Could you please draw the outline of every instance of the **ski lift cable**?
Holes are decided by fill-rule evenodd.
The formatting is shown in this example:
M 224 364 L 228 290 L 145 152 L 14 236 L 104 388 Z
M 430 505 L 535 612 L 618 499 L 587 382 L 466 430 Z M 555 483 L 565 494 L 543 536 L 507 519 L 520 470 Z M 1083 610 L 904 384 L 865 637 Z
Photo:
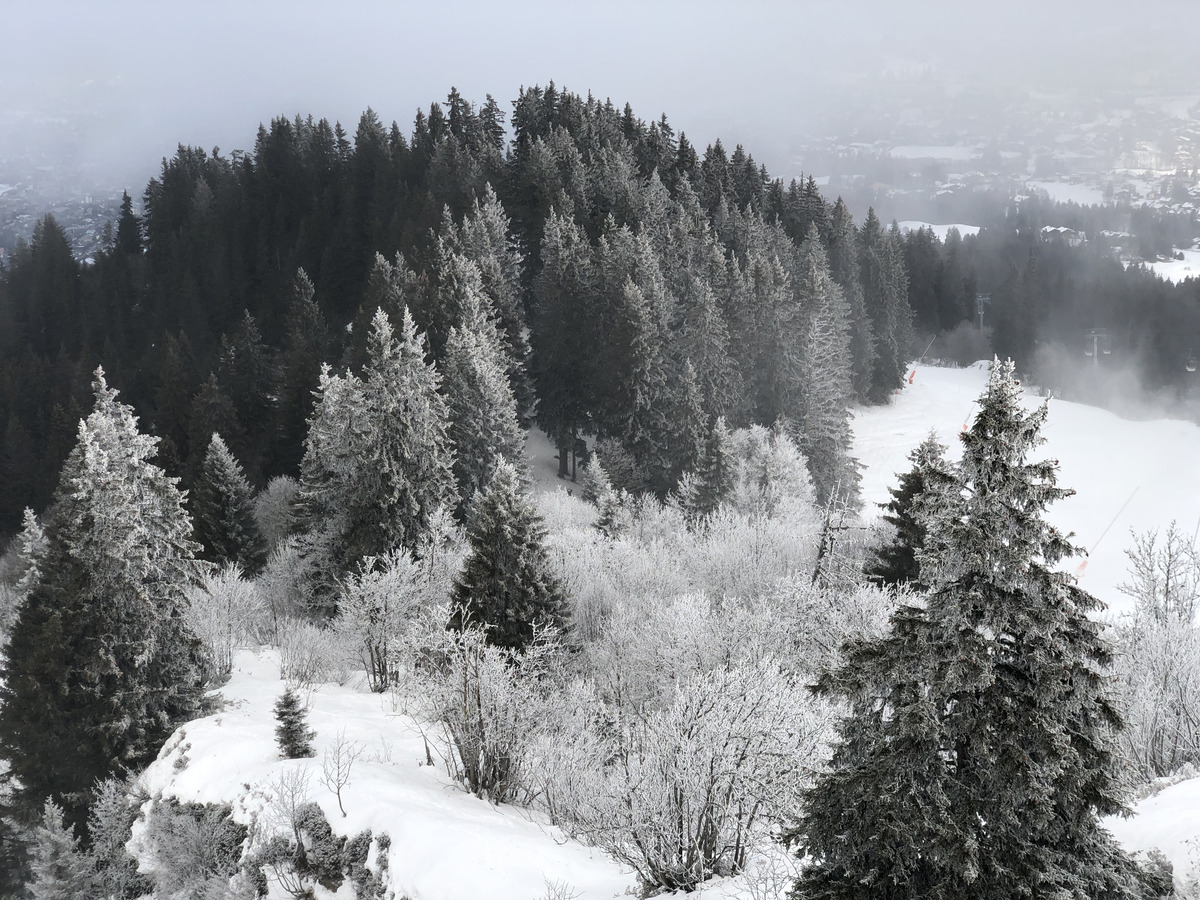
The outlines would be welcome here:
M 1093 554 L 1117 520 L 1118 520 L 1140 488 L 1140 486 L 1136 486 L 1125 502 L 1117 512 L 1091 548 L 1087 552 L 1087 557 L 1085 557 L 1076 570 L 1076 579 L 1081 578 L 1084 574 L 1091 554 Z M 1200 531 L 1200 523 L 1198 523 L 1198 531 Z
M 1089 555 L 1094 552 L 1115 523 L 1127 507 L 1140 488 L 1138 485 L 1132 492 L 1089 551 Z

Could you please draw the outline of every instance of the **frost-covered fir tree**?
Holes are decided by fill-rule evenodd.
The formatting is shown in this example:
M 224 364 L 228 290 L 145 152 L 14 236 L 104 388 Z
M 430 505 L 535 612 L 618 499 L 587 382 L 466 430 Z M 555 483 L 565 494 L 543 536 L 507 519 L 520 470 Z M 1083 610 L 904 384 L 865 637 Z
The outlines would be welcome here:
M 198 713 L 202 692 L 201 650 L 184 619 L 187 589 L 198 582 L 203 571 L 177 482 L 151 462 L 158 439 L 139 433 L 132 408 L 119 402 L 97 369 L 93 412 L 79 426 L 77 444 L 66 461 L 49 525 L 39 579 L 20 609 L 0 674 L 0 751 L 15 779 L 15 803 L 28 822 L 36 818 L 47 796 L 63 807 L 72 824 L 81 825 L 93 785 L 123 768 L 137 769 L 150 762 L 174 727 Z
M 860 507 L 858 462 L 850 455 L 852 442 L 848 405 L 851 399 L 849 326 L 845 300 L 841 289 L 832 279 L 815 222 L 799 251 L 792 281 L 800 302 L 802 327 L 798 339 L 801 353 L 799 365 L 801 386 L 795 409 L 798 427 L 797 442 L 807 458 L 818 502 L 856 510 Z
M 539 626 L 563 627 L 567 613 L 564 590 L 552 570 L 544 543 L 545 527 L 522 486 L 515 467 L 501 460 L 486 491 L 475 500 L 468 530 L 469 553 L 450 593 L 454 609 L 448 626 L 458 631 L 468 627 L 484 628 L 488 644 L 521 651 L 531 643 Z
M 883 520 L 895 528 L 895 533 L 888 542 L 874 550 L 875 560 L 867 567 L 865 575 L 883 585 L 895 585 L 918 582 L 919 570 L 917 555 L 925 547 L 925 522 L 934 500 L 931 492 L 948 488 L 955 481 L 945 454 L 946 447 L 938 442 L 936 435 L 932 430 L 924 441 L 908 455 L 913 467 L 899 476 L 899 486 L 889 489 L 892 500 L 879 506 L 884 510 Z
M 307 436 L 296 508 L 300 544 L 318 605 L 332 599 L 335 579 L 351 569 L 363 556 L 379 557 L 398 547 L 415 549 L 427 532 L 431 518 L 439 508 L 453 503 L 455 494 L 446 402 L 439 390 L 440 378 L 433 365 L 425 360 L 424 343 L 407 311 L 403 311 L 399 335 L 395 335 L 386 314 L 380 309 L 373 320 L 362 378 L 350 372 L 340 376 L 322 372 L 317 403 Z
M 871 322 L 871 330 L 874 340 L 874 353 L 868 399 L 878 403 L 887 402 L 895 391 L 903 386 L 902 378 L 907 362 L 908 345 L 912 335 L 912 314 L 907 295 L 908 284 L 900 238 L 896 228 L 885 230 L 872 208 L 859 234 L 859 271 L 865 311 Z
M 736 480 L 736 466 L 731 445 L 731 436 L 723 417 L 718 417 L 711 423 L 696 468 L 682 479 L 679 491 L 680 504 L 692 525 L 702 522 L 714 513 L 732 496 Z
M 465 506 L 490 482 L 497 459 L 504 459 L 515 465 L 520 465 L 525 437 L 518 424 L 516 403 L 505 368 L 505 352 L 501 337 L 486 299 L 475 292 L 462 297 L 463 310 L 460 321 L 451 329 L 442 366 L 444 377 L 442 385 L 450 417 L 449 437 L 455 449 L 454 471 L 461 503 Z
M 266 562 L 266 544 L 254 516 L 252 491 L 240 464 L 234 457 L 219 434 L 213 433 L 201 469 L 190 498 L 196 540 L 203 546 L 202 554 L 205 559 L 218 564 L 233 562 L 239 564 L 246 573 L 255 574 Z
M 494 310 L 505 350 L 506 368 L 522 421 L 531 416 L 536 400 L 528 372 L 530 354 L 521 284 L 523 263 L 520 251 L 511 233 L 511 222 L 491 185 L 486 184 L 482 198 L 476 198 L 473 207 L 456 227 L 443 227 L 440 237 L 448 250 L 461 255 L 475 264 L 479 272 L 483 290 Z
M 34 831 L 29 890 L 32 900 L 75 900 L 91 896 L 94 883 L 92 872 L 92 861 L 80 845 L 79 839 L 64 821 L 62 809 L 48 799 L 44 805 L 41 821 Z
M 793 895 L 798 898 L 1043 898 L 1134 898 L 1136 869 L 1098 819 L 1123 809 L 1112 736 L 1119 721 L 1105 673 L 1110 653 L 1094 614 L 1102 605 L 1054 566 L 1077 549 L 1044 519 L 1047 505 L 1072 493 L 1055 485 L 1056 461 L 1027 461 L 1039 443 L 1047 406 L 1025 412 L 1011 363 L 995 362 L 972 429 L 964 434 L 958 493 L 928 523 L 929 537 L 918 559 L 929 592 L 925 604 L 904 606 L 893 615 L 891 634 L 849 646 L 843 666 L 820 681 L 820 690 L 850 703 L 829 768 L 808 791 L 799 826 L 790 837 L 808 859 Z

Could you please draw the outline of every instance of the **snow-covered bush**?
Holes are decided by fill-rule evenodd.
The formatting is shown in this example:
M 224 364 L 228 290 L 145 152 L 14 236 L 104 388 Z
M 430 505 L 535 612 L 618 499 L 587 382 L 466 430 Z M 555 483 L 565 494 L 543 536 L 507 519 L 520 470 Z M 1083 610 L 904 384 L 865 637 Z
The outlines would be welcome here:
M 841 660 L 843 647 L 847 641 L 858 638 L 875 638 L 883 635 L 889 627 L 889 616 L 901 602 L 913 602 L 907 590 L 890 590 L 875 585 L 859 584 L 848 590 L 825 587 L 814 583 L 810 577 L 800 576 L 779 583 L 769 603 L 775 614 L 788 623 L 787 629 L 797 669 L 814 681 L 823 672 L 835 668 Z
M 157 896 L 230 896 L 230 881 L 240 869 L 242 852 L 249 829 L 233 819 L 229 804 L 181 803 L 175 799 L 157 800 L 143 810 L 145 825 L 137 839 L 141 857 L 149 868 Z
M 537 640 L 523 652 L 488 645 L 480 630 L 446 631 L 440 645 L 430 650 L 431 669 L 427 689 L 428 712 L 440 731 L 441 745 L 449 773 L 473 793 L 496 804 L 528 797 L 530 781 L 527 769 L 530 759 L 528 749 L 540 725 L 552 679 L 547 675 L 556 651 L 545 641 Z
M 311 599 L 307 579 L 308 564 L 294 538 L 287 538 L 272 550 L 262 573 L 256 581 L 273 633 L 270 643 L 279 643 L 278 629 L 285 620 L 298 618 L 308 614 Z
M 232 672 L 232 655 L 237 648 L 262 644 L 271 638 L 274 630 L 256 583 L 246 579 L 236 563 L 229 563 L 206 575 L 202 584 L 190 591 L 187 615 L 189 625 L 208 651 L 216 674 L 223 680 Z
M 802 787 L 821 758 L 827 738 L 827 711 L 773 659 L 739 660 L 727 667 L 681 678 L 665 706 L 608 721 L 599 706 L 580 707 L 557 735 L 544 735 L 537 751 L 548 775 L 539 792 L 555 821 L 570 833 L 600 846 L 635 869 L 647 890 L 690 890 L 714 874 L 734 874 L 744 866 L 749 855 L 770 840 L 769 825 L 793 813 Z M 572 695 L 576 703 L 587 699 L 582 691 Z
M 299 488 L 298 482 L 289 476 L 277 476 L 255 497 L 253 511 L 254 517 L 260 531 L 267 543 L 268 550 L 273 550 L 290 534 L 292 522 L 292 507 Z
M 587 524 L 580 528 L 573 519 L 571 509 L 591 510 L 576 498 L 558 497 L 541 503 L 541 510 L 549 509 L 547 546 L 551 559 L 572 603 L 574 636 L 584 644 L 598 638 L 614 608 L 626 600 L 653 597 L 670 597 L 691 593 L 705 593 L 714 597 L 758 597 L 768 595 L 781 580 L 812 574 L 822 520 L 804 496 L 770 501 L 774 516 L 743 512 L 728 506 L 708 518 L 703 528 L 689 531 L 681 508 L 645 495 L 630 503 L 631 520 L 617 539 L 608 539 Z
M 307 799 L 307 778 L 298 770 L 293 770 L 275 781 L 269 815 L 259 823 L 251 839 L 251 852 L 246 855 L 243 870 L 258 896 L 268 895 L 273 882 L 294 898 L 314 898 L 316 886 L 341 896 L 340 889 L 347 880 L 351 881 L 355 900 L 382 900 L 386 893 L 386 854 L 391 841 L 386 833 L 381 833 L 376 840 L 379 860 L 374 870 L 368 865 L 373 834 L 368 830 L 351 837 L 335 835 L 320 805 Z
M 368 559 L 361 563 L 359 571 L 346 578 L 342 585 L 338 616 L 334 623 L 346 649 L 365 673 L 370 691 L 381 692 L 387 690 L 392 683 L 393 645 L 417 615 L 425 599 L 422 581 L 423 569 L 406 551 L 397 551 L 382 560 Z
M 331 629 L 300 619 L 284 618 L 278 623 L 278 644 L 280 659 L 280 675 L 282 679 L 304 686 L 310 686 L 326 682 L 346 683 L 349 676 L 344 653 Z
M 797 503 L 814 506 L 815 495 L 805 458 L 793 440 L 781 430 L 756 425 L 733 431 L 730 436 L 730 448 L 734 463 L 734 484 L 730 505 L 745 515 L 772 517 L 777 514 L 782 506 Z
M 791 651 L 790 623 L 765 602 L 712 599 L 699 593 L 667 598 L 650 596 L 617 604 L 608 617 L 603 634 L 581 649 L 580 662 L 604 701 L 622 716 L 649 709 L 658 709 L 670 702 L 679 681 L 731 666 L 734 660 L 784 656 Z
M 1171 774 L 1185 764 L 1200 762 L 1200 632 L 1194 619 L 1200 602 L 1200 563 L 1189 539 L 1172 524 L 1161 539 L 1155 531 L 1135 537 L 1134 545 L 1127 551 L 1130 561 L 1130 581 L 1119 588 L 1136 601 L 1134 613 L 1117 627 L 1118 655 L 1115 668 L 1125 699 L 1125 725 L 1120 738 L 1134 768 L 1146 780 Z

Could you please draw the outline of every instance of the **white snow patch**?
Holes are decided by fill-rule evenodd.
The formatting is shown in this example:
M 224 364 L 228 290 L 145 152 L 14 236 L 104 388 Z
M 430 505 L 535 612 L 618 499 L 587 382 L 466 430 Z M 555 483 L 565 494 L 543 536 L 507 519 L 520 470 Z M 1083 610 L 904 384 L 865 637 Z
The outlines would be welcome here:
M 906 220 L 898 223 L 900 230 L 905 232 L 919 230 L 925 228 L 932 229 L 935 235 L 944 242 L 950 229 L 957 229 L 962 237 L 978 234 L 980 230 L 979 226 L 958 223 L 941 225 L 915 220 Z
M 1131 851 L 1147 851 L 1157 847 L 1173 863 L 1175 879 L 1179 880 L 1196 871 L 1200 858 L 1200 778 L 1194 778 L 1167 788 L 1133 805 L 1133 814 L 1130 818 L 1110 817 L 1103 822 L 1121 844 Z
M 1190 249 L 1175 251 L 1182 255 L 1183 259 L 1149 262 L 1145 264 L 1147 268 L 1168 281 L 1178 283 L 1190 278 L 1200 278 L 1200 249 Z
M 1027 188 L 1035 188 L 1043 191 L 1048 194 L 1051 200 L 1063 203 L 1076 203 L 1082 205 L 1101 205 L 1106 202 L 1103 189 L 1093 185 L 1070 182 L 1045 180 L 1027 182 Z

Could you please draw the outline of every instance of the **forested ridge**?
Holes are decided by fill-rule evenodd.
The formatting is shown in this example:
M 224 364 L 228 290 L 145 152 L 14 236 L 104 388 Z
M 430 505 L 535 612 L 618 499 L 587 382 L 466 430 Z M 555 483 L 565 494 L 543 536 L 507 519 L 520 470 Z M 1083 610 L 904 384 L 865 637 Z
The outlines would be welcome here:
M 436 362 L 441 359 L 463 295 L 478 283 L 502 332 L 523 421 L 532 417 L 566 449 L 584 432 L 607 439 L 629 458 L 630 489 L 668 490 L 695 453 L 696 431 L 720 414 L 732 425 L 784 421 L 812 459 L 822 498 L 855 495 L 853 469 L 844 462 L 846 404 L 887 401 L 914 346 L 913 327 L 929 338 L 975 320 L 975 292 L 991 291 L 988 322 L 997 351 L 1033 368 L 1035 343 L 1079 347 L 1081 328 L 1107 327 L 1118 349 L 1142 364 L 1148 384 L 1178 388 L 1196 325 L 1194 288 L 1169 286 L 1094 253 L 1038 240 L 1046 212 L 1032 201 L 977 238 L 896 232 L 870 214 L 857 224 L 845 206 L 822 197 L 814 181 L 774 180 L 741 145 L 730 153 L 719 141 L 700 152 L 663 117 L 649 123 L 609 102 L 556 89 L 522 89 L 509 117 L 493 97 L 477 107 L 456 92 L 417 115 L 409 136 L 366 111 L 352 135 L 324 120 L 279 118 L 260 128 L 253 153 L 225 155 L 182 145 L 147 187 L 140 218 L 128 200 L 94 266 L 75 262 L 59 227 L 47 216 L 0 280 L 0 533 L 14 533 L 24 507 L 45 508 L 87 402 L 92 369 L 99 363 L 160 439 L 163 464 L 191 485 L 213 432 L 221 433 L 256 488 L 277 474 L 295 475 L 320 364 L 361 365 L 368 322 L 377 306 L 408 307 Z M 987 342 L 957 340 L 940 355 L 986 355 Z
M 881 531 L 865 522 L 848 426 L 852 404 L 889 403 L 919 345 L 941 341 L 945 357 L 971 360 L 995 347 L 1037 364 L 1087 294 L 1086 316 L 1126 316 L 1107 350 L 1140 340 L 1145 380 L 1184 389 L 1170 351 L 1192 328 L 1191 283 L 1175 288 L 1093 250 L 1042 241 L 1036 203 L 977 237 L 901 231 L 822 197 L 814 180 L 776 181 L 742 148 L 697 150 L 669 124 L 550 87 L 522 90 L 508 124 L 493 98 L 477 108 L 456 94 L 418 114 L 409 138 L 366 111 L 353 138 L 324 121 L 279 118 L 260 130 L 254 153 L 226 157 L 183 146 L 148 186 L 140 219 L 129 200 L 95 264 L 79 266 L 50 217 L 0 280 L 3 528 L 18 532 L 0 563 L 0 891 L 37 897 L 316 896 L 351 881 L 356 898 L 387 897 L 390 837 L 339 834 L 295 779 L 242 785 L 264 815 L 146 795 L 139 777 L 171 738 L 177 772 L 188 766 L 184 724 L 212 714 L 241 651 L 274 653 L 285 689 L 275 706 L 278 757 L 305 761 L 323 747 L 322 774 L 340 809 L 355 747 L 308 727 L 303 693 L 331 681 L 393 696 L 456 783 L 482 799 L 523 806 L 622 863 L 647 895 L 741 874 L 774 841 L 794 849 L 791 897 L 1043 896 L 1145 900 L 1171 895 L 1169 862 L 1132 859 L 1102 827 L 1101 816 L 1122 811 L 1127 784 L 1175 774 L 1200 761 L 1196 692 L 1200 560 L 1176 529 L 1141 536 L 1130 553 L 1135 614 L 1109 637 L 1094 617 L 1101 605 L 1057 565 L 1082 551 L 1044 519 L 1048 506 L 1071 493 L 1057 484 L 1057 462 L 1034 459 L 1049 406 L 1028 410 L 1014 362 L 995 360 L 955 463 L 931 434 L 892 493 Z M 548 435 L 573 491 L 534 491 L 524 441 L 532 423 Z M 988 331 L 972 322 L 979 285 L 994 284 Z

